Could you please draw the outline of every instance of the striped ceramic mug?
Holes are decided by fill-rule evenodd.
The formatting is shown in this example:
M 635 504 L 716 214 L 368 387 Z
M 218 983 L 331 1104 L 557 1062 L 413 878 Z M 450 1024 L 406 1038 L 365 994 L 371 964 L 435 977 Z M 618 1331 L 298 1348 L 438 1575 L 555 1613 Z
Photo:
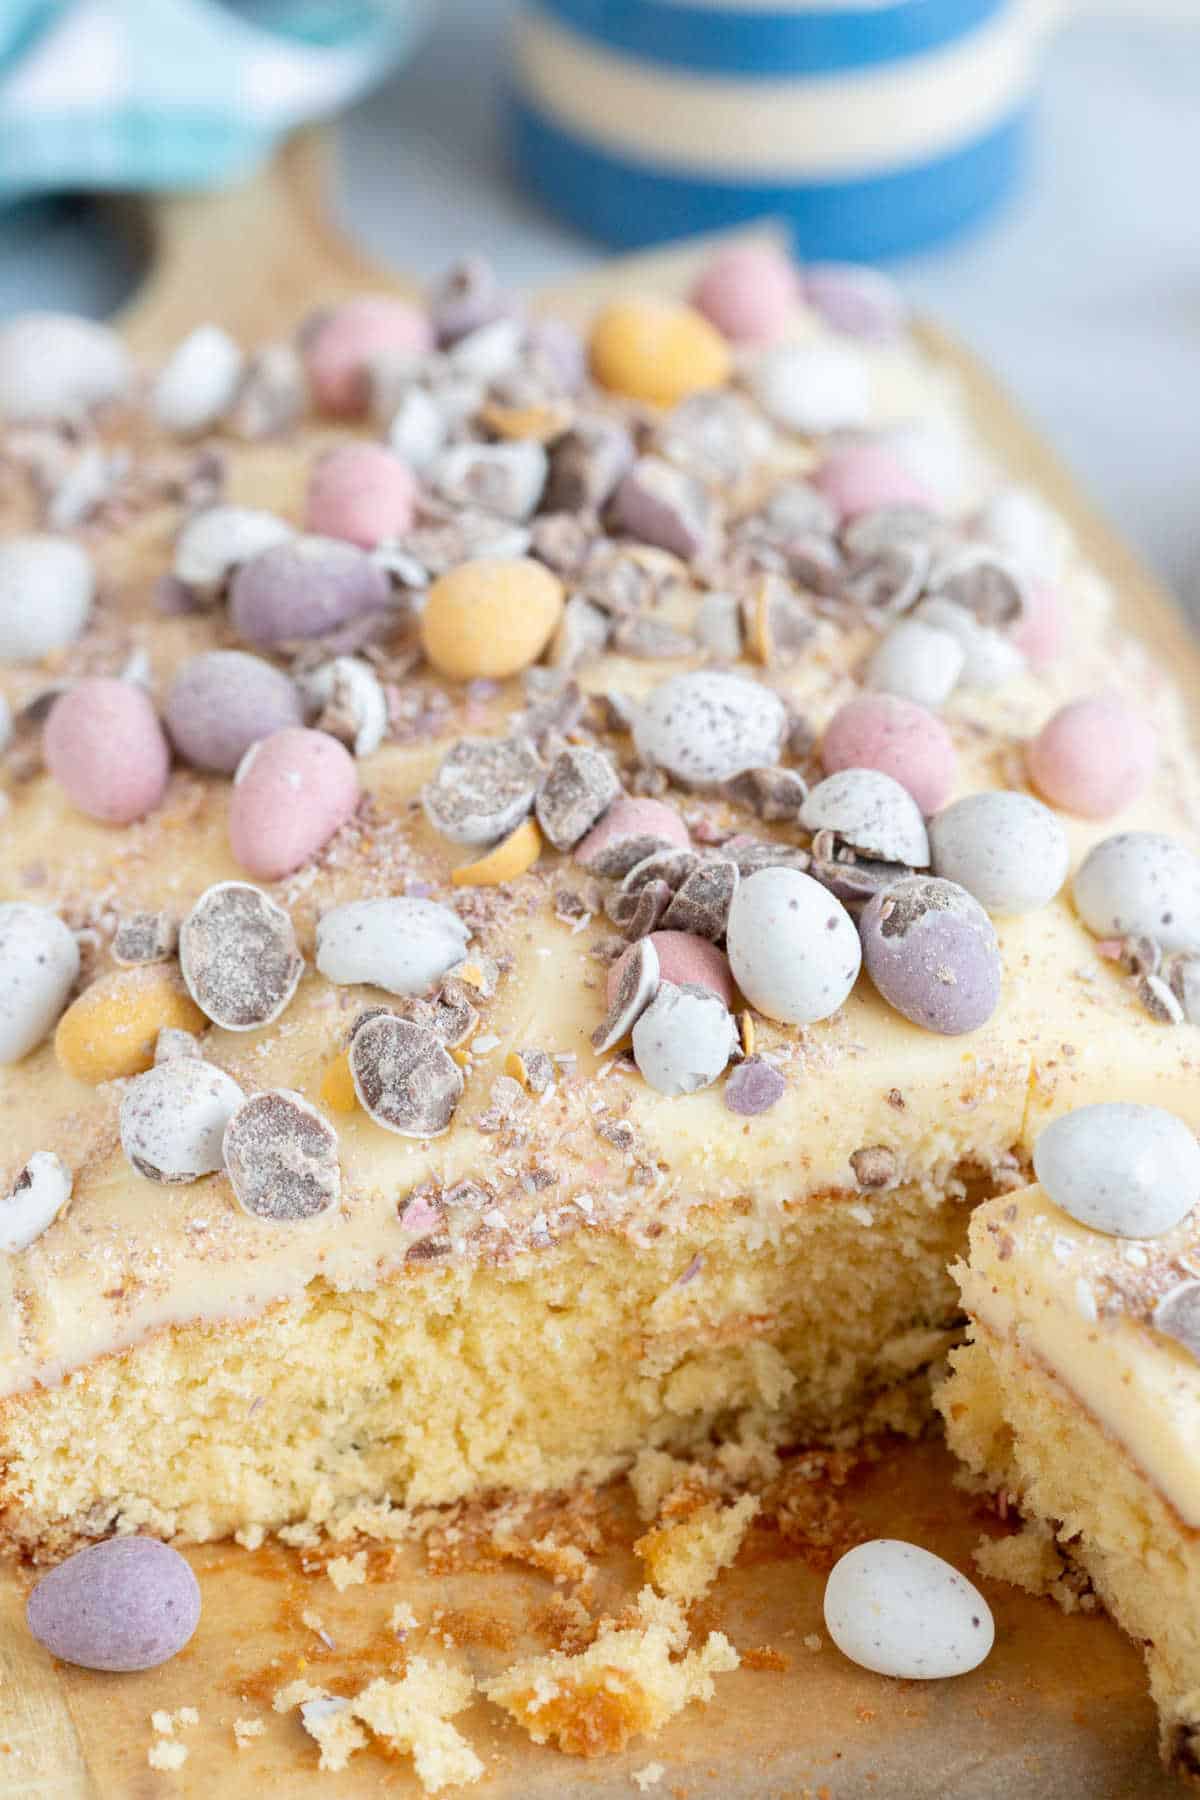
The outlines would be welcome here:
M 518 9 L 509 100 L 515 160 L 523 181 L 554 210 L 604 241 L 629 248 L 770 214 L 791 219 L 802 254 L 820 258 L 874 258 L 916 249 L 976 221 L 1013 188 L 1022 168 L 1036 61 L 1048 0 L 537 0 Z

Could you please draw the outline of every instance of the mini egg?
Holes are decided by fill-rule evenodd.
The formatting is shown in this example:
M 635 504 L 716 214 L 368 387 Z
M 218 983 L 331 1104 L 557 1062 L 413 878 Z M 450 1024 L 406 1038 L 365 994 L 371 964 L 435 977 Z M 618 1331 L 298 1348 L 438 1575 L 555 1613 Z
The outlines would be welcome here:
M 958 639 L 942 629 L 913 618 L 905 618 L 896 623 L 884 636 L 868 661 L 865 672 L 865 684 L 874 690 L 906 699 L 927 708 L 936 709 L 943 705 L 953 691 L 965 665 L 965 653 Z
M 782 343 L 761 356 L 750 372 L 750 386 L 761 407 L 775 424 L 800 435 L 815 435 L 861 428 L 869 422 L 871 399 L 868 366 L 857 348 L 830 342 Z
M 995 928 L 979 901 L 955 883 L 927 876 L 904 877 L 869 900 L 859 922 L 865 969 L 882 998 L 911 1022 L 943 1035 L 959 1035 L 977 1029 L 990 1019 L 999 1003 L 1002 968 Z
M 133 366 L 129 352 L 116 330 L 80 316 L 46 311 L 18 314 L 0 324 L 0 417 L 9 422 L 76 421 L 100 405 L 121 397 L 132 384 Z
M 1105 818 L 1127 807 L 1143 792 L 1152 775 L 1157 757 L 1156 733 L 1150 720 L 1116 693 L 1081 698 L 1059 709 L 1027 745 L 1026 757 L 1032 782 L 1045 799 L 1069 812 L 1088 818 Z
M 707 264 L 691 293 L 692 304 L 727 338 L 735 342 L 766 344 L 778 339 L 797 307 L 799 296 L 799 273 L 789 254 L 779 245 L 765 241 L 730 245 Z
M 726 1068 L 737 1047 L 737 1029 L 729 1009 L 706 988 L 663 982 L 633 1026 L 632 1036 L 634 1060 L 647 1083 L 657 1091 L 671 1097 L 695 1093 L 716 1081 Z
M 966 889 L 993 915 L 1021 914 L 1047 905 L 1061 889 L 1068 875 L 1069 847 L 1065 831 L 1055 813 L 1030 796 L 1013 791 L 989 791 L 963 797 L 938 813 L 928 824 L 933 873 Z
M 978 1590 L 949 1563 L 925 1549 L 902 1540 L 878 1539 L 857 1545 L 840 1558 L 828 1576 L 824 1599 L 824 1619 L 831 1638 L 844 1655 L 861 1667 L 880 1674 L 912 1680 L 941 1679 L 965 1674 L 983 1662 L 993 1647 L 995 1631 L 991 1610 Z
M 311 472 L 305 503 L 305 530 L 355 544 L 364 549 L 373 549 L 384 540 L 402 537 L 413 526 L 418 490 L 413 472 L 402 458 L 380 444 L 353 442 L 337 446 L 319 459 Z
M 561 619 L 564 602 L 563 584 L 547 567 L 529 557 L 486 557 L 462 562 L 435 580 L 420 619 L 424 653 L 437 671 L 453 680 L 503 679 L 531 666 L 545 650 Z
M 781 699 L 764 685 L 740 675 L 718 671 L 703 670 L 673 675 L 654 689 L 637 711 L 632 732 L 638 752 L 646 762 L 661 768 L 688 787 L 712 787 L 750 768 L 772 765 L 778 760 L 787 730 L 787 711 Z
M 252 557 L 296 536 L 293 526 L 267 510 L 224 504 L 203 508 L 192 515 L 183 526 L 176 541 L 172 568 L 176 578 L 195 594 L 208 598 L 221 594 L 233 572 Z
M 234 402 L 244 366 L 243 352 L 229 334 L 213 323 L 197 327 L 176 347 L 158 375 L 150 394 L 150 405 L 155 421 L 163 430 L 180 437 L 197 436 L 217 424 Z
M 229 840 L 235 860 L 252 875 L 262 880 L 277 880 L 295 871 L 315 856 L 353 813 L 360 795 L 354 759 L 339 741 L 323 731 L 289 727 L 251 746 L 238 769 L 229 803 Z
M 828 775 L 846 769 L 874 769 L 890 776 L 910 793 L 923 814 L 931 814 L 946 802 L 955 782 L 958 758 L 948 729 L 937 716 L 915 702 L 889 694 L 861 694 L 842 706 L 827 725 L 821 744 L 821 761 Z
M 1034 1147 L 1034 1170 L 1052 1200 L 1081 1224 L 1109 1235 L 1132 1238 L 1152 1238 L 1172 1229 L 1188 1216 L 1200 1197 L 1200 1146 L 1192 1129 L 1172 1113 L 1159 1107 L 1112 1102 L 1083 1106 L 1056 1119 L 1040 1133 Z
M 22 902 L 0 903 L 0 1064 L 19 1061 L 40 1043 L 56 1025 L 79 973 L 80 957 L 76 938 L 58 916 L 47 908 Z
M 831 503 L 843 525 L 864 514 L 891 507 L 914 507 L 932 513 L 936 511 L 936 503 L 931 495 L 885 446 L 865 441 L 832 451 L 825 459 L 812 478 L 814 486 Z
M 401 895 L 350 902 L 327 911 L 316 925 L 316 964 L 321 973 L 336 984 L 370 984 L 399 996 L 425 996 L 462 959 L 471 933 L 452 908 L 428 899 Z
M 908 309 L 900 288 L 891 277 L 872 267 L 850 263 L 818 263 L 808 265 L 803 272 L 803 292 L 806 303 L 835 331 L 870 342 L 888 342 L 900 336 L 907 321 Z
M 39 1151 L 32 1154 L 22 1167 L 10 1192 L 0 1199 L 0 1253 L 11 1254 L 26 1249 L 44 1233 L 70 1201 L 73 1189 L 73 1172 L 59 1155 L 53 1152 Z
M 165 1184 L 188 1184 L 223 1168 L 223 1138 L 227 1123 L 245 1096 L 234 1078 L 197 1056 L 171 1057 L 132 1079 L 120 1105 L 121 1148 L 133 1168 L 146 1179 Z
M 74 807 L 90 817 L 111 825 L 127 825 L 143 817 L 160 803 L 166 790 L 170 767 L 169 747 L 153 704 L 141 686 L 113 677 L 88 677 L 62 692 L 51 707 L 43 732 L 43 749 L 47 768 L 65 790 Z
M 957 639 L 965 655 L 959 679 L 963 686 L 984 691 L 994 690 L 1021 673 L 1025 667 L 1025 659 L 1014 638 L 979 622 L 967 608 L 954 601 L 931 594 L 918 602 L 911 616 L 921 622 L 946 632 Z
M 363 416 L 369 408 L 372 364 L 378 359 L 424 357 L 433 347 L 433 331 L 426 313 L 393 296 L 364 294 L 346 302 L 314 320 L 304 332 L 302 347 L 306 371 L 318 410 L 339 417 Z
M 732 974 L 746 999 L 763 1015 L 786 1024 L 810 1024 L 833 1015 L 849 996 L 861 967 L 861 946 L 853 921 L 839 901 L 808 875 L 788 868 L 766 868 L 742 879 L 734 895 L 727 924 L 727 947 Z
M 10 535 L 0 545 L 0 662 L 35 663 L 75 642 L 87 622 L 95 591 L 95 578 L 91 559 L 85 550 L 67 538 L 35 533 Z
M 249 644 L 267 648 L 299 639 L 324 637 L 370 614 L 384 612 L 391 603 L 390 583 L 383 567 L 358 546 L 336 539 L 310 535 L 293 537 L 257 553 L 238 568 L 230 586 L 229 617 L 235 633 Z
M 703 314 L 685 305 L 654 297 L 634 297 L 608 305 L 593 323 L 588 349 L 591 371 L 599 385 L 628 398 L 666 407 L 674 406 L 689 395 L 725 384 L 733 368 L 729 350 L 722 335 Z
M 730 1010 L 735 1000 L 735 988 L 728 958 L 714 943 L 693 933 L 674 930 L 658 930 L 650 933 L 645 941 L 652 946 L 658 956 L 658 973 L 661 979 L 679 986 L 707 987 Z M 637 946 L 632 945 L 609 965 L 606 978 L 606 1003 L 610 1008 L 615 1002 L 622 974 Z
M 150 1537 L 132 1535 L 113 1537 L 76 1552 L 40 1578 L 29 1595 L 26 1611 L 28 1627 L 38 1642 L 62 1661 L 90 1669 L 118 1672 L 142 1671 L 158 1666 L 181 1651 L 196 1631 L 201 1609 L 200 1587 L 188 1562 L 175 1549 Z
M 684 848 L 690 847 L 690 837 L 687 826 L 678 811 L 664 802 L 646 797 L 633 797 L 621 794 L 596 825 L 574 846 L 573 857 L 584 867 L 600 866 L 601 872 L 621 876 L 640 858 L 632 853 L 643 841 L 649 844 L 655 841 Z M 618 846 L 628 846 L 630 859 L 622 869 L 608 860 L 618 856 Z
M 304 724 L 303 708 L 297 686 L 287 674 L 261 658 L 239 651 L 214 650 L 199 653 L 180 666 L 167 693 L 163 713 L 170 738 L 179 754 L 195 768 L 233 775 L 250 745 L 279 730 Z
M 803 828 L 814 833 L 829 829 L 853 849 L 866 856 L 923 868 L 929 863 L 929 842 L 921 811 L 909 790 L 888 774 L 878 769 L 846 768 L 833 773 L 813 787 L 800 808 L 799 821 Z
M 1089 930 L 1102 939 L 1144 935 L 1155 941 L 1163 951 L 1200 951 L 1200 858 L 1179 841 L 1160 833 L 1127 831 L 1103 840 L 1088 853 L 1073 879 L 1073 898 L 1077 912 Z

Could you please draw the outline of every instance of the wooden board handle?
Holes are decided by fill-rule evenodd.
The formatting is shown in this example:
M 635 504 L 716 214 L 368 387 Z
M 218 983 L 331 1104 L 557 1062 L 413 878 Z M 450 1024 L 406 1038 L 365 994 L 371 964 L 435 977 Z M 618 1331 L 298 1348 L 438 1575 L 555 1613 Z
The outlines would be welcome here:
M 364 288 L 412 294 L 416 284 L 361 253 L 331 222 L 327 204 L 333 149 L 329 133 L 311 128 L 294 136 L 245 183 L 213 193 L 160 196 L 128 204 L 123 219 L 148 247 L 149 271 L 139 292 L 117 321 L 134 347 L 159 353 L 202 320 L 222 324 L 243 342 L 263 341 L 292 326 L 311 309 Z

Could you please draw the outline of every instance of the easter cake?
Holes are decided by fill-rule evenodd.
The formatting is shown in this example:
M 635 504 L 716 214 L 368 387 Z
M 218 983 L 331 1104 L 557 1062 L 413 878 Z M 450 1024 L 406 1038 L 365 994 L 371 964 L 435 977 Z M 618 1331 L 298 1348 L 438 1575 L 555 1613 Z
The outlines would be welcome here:
M 5 1540 L 40 1557 L 118 1530 L 197 1540 L 333 1519 L 363 1503 L 410 1507 L 606 1478 L 649 1446 L 686 1452 L 720 1434 L 823 1441 L 927 1420 L 929 1379 L 962 1317 L 950 1267 L 964 1250 L 971 1205 L 1022 1186 L 1041 1127 L 1089 1101 L 1153 1099 L 1200 1124 L 1196 777 L 1182 701 L 1167 674 L 1112 625 L 1110 593 L 1036 496 L 1007 485 L 972 438 L 952 380 L 917 347 L 891 285 L 847 270 L 798 274 L 761 246 L 715 264 L 688 304 L 630 295 L 586 325 L 528 315 L 471 259 L 418 307 L 365 295 L 252 352 L 203 326 L 156 369 L 136 368 L 106 329 L 42 315 L 0 328 L 0 659 L 5 736 L 0 925 L 1 1514 Z
M 1061 1205 L 1040 1185 L 985 1203 L 972 1216 L 969 1259 L 955 1270 L 970 1320 L 970 1342 L 951 1353 L 953 1372 L 937 1396 L 951 1446 L 973 1472 L 1029 1521 L 1020 1537 L 988 1542 L 980 1554 L 981 1568 L 1076 1605 L 1089 1586 L 1145 1653 L 1166 1764 L 1184 1776 L 1200 1775 L 1200 1564 L 1197 1553 L 1200 1506 L 1194 1446 L 1200 1415 L 1200 1245 L 1194 1208 L 1200 1189 L 1200 1155 L 1194 1137 L 1165 1115 L 1115 1105 L 1111 1128 L 1086 1109 L 1058 1121 L 1039 1142 L 1038 1166 Z M 1152 1214 L 1129 1217 L 1129 1202 L 1152 1172 L 1161 1189 Z M 1107 1173 L 1125 1164 L 1115 1215 L 1110 1196 L 1118 1189 L 1096 1165 L 1082 1134 L 1107 1154 Z M 1148 1112 L 1158 1128 L 1136 1167 L 1127 1145 L 1146 1136 Z

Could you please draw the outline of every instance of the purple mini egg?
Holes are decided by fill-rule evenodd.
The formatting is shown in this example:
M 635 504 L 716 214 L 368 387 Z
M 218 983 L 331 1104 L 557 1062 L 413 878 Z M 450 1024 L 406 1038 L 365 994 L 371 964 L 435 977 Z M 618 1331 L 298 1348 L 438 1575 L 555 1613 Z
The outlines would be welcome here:
M 390 590 L 387 574 L 365 551 L 348 542 L 317 536 L 300 536 L 260 552 L 238 569 L 230 589 L 230 617 L 235 632 L 246 642 L 263 647 L 327 635 L 368 614 L 382 611 L 389 604 Z
M 966 890 L 952 882 L 919 874 L 901 879 L 875 896 L 864 909 L 859 923 L 866 971 L 878 992 L 896 1010 L 913 1023 L 943 1035 L 958 1035 L 975 1030 L 991 1019 L 1000 999 L 1002 966 L 996 931 L 986 911 Z
M 201 1610 L 200 1592 L 194 1573 L 182 1555 L 164 1543 L 148 1537 L 132 1536 L 110 1539 L 81 1550 L 45 1574 L 31 1592 L 27 1604 L 27 1622 L 32 1635 L 60 1660 L 94 1670 L 132 1672 L 154 1668 L 180 1652 L 195 1633 Z
M 298 690 L 289 676 L 263 659 L 243 652 L 216 650 L 195 655 L 179 668 L 167 696 L 164 711 L 168 732 L 179 754 L 194 767 L 232 775 L 251 744 L 284 728 L 304 725 L 303 710 Z

